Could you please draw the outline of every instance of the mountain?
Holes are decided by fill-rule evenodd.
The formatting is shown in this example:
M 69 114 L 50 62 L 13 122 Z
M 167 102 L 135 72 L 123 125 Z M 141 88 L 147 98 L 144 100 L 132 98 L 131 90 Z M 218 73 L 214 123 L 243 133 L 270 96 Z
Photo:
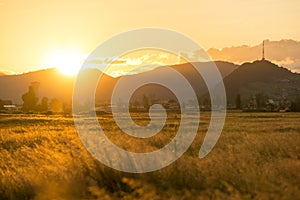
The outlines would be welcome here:
M 262 94 L 272 99 L 277 100 L 284 98 L 292 100 L 300 95 L 300 74 L 294 73 L 267 60 L 263 60 L 250 63 L 245 63 L 239 66 L 228 62 L 215 62 L 223 78 L 228 102 L 234 106 L 236 97 L 240 93 L 243 104 L 247 103 L 252 96 L 258 94 Z M 47 69 L 19 75 L 12 75 L 0 76 L 0 99 L 5 100 L 11 100 L 17 104 L 22 104 L 22 94 L 26 93 L 31 82 L 40 82 L 39 95 L 40 99 L 45 96 L 50 99 L 55 98 L 63 102 L 69 103 L 72 98 L 72 91 L 75 78 L 63 75 L 55 69 Z M 145 78 L 161 78 L 178 88 L 179 94 L 184 97 L 187 95 L 185 86 L 180 84 L 169 72 L 164 65 L 153 70 L 144 72 L 139 74 L 131 75 L 115 78 L 103 74 L 99 81 L 96 93 L 96 103 L 109 102 L 111 98 L 113 90 L 117 82 L 122 79 L 126 80 L 123 84 L 124 90 L 120 91 L 120 95 L 126 95 L 129 91 L 125 88 L 128 88 L 131 81 L 142 80 Z M 184 78 L 188 81 L 198 96 L 203 98 L 207 93 L 207 89 L 205 83 L 202 78 L 190 63 L 175 65 L 170 67 L 182 74 Z M 146 95 L 153 100 L 157 99 L 164 100 L 176 99 L 173 93 L 165 87 L 154 84 L 149 84 L 141 87 L 136 90 L 131 97 L 131 101 L 140 100 Z M 87 69 L 82 76 L 88 79 L 94 76 L 98 76 L 102 73 L 96 69 Z M 199 70 L 206 70 L 204 69 L 212 63 L 197 63 L 193 63 Z
M 189 95 L 185 86 L 179 83 L 177 78 L 170 74 L 166 67 L 162 66 L 150 71 L 144 72 L 139 74 L 122 77 L 124 81 L 122 86 L 127 89 L 132 82 L 138 82 L 144 79 L 149 78 L 153 80 L 162 79 L 168 83 L 177 87 L 178 93 L 180 96 L 187 100 L 191 99 Z M 211 62 L 197 62 L 192 64 L 190 63 L 181 64 L 170 66 L 184 76 L 180 78 L 186 79 L 199 97 L 203 95 L 207 92 L 207 88 L 205 83 L 203 79 L 194 66 L 201 71 L 209 70 L 213 63 Z M 132 96 L 132 101 L 137 100 L 141 101 L 144 95 L 146 95 L 157 100 L 164 100 L 177 99 L 174 95 L 170 90 L 156 84 L 148 84 L 137 89 Z M 238 66 L 234 64 L 226 62 L 219 61 L 215 63 L 220 73 L 223 78 L 227 76 L 235 70 Z M 120 96 L 125 96 L 128 91 L 124 90 L 120 92 Z M 102 96 L 110 97 L 106 101 L 109 101 L 111 94 L 105 95 L 102 92 Z
M 71 97 L 74 78 L 62 75 L 58 70 L 54 69 L 47 69 L 16 75 L 12 75 L 0 76 L 0 99 L 11 100 L 16 104 L 22 104 L 22 95 L 28 91 L 28 88 L 31 82 L 40 82 L 39 91 L 39 95 L 40 99 L 45 96 L 49 98 L 49 99 L 53 98 L 57 98 L 63 101 L 69 102 L 70 97 Z
M 0 99 L 8 99 L 17 104 L 22 104 L 22 95 L 28 91 L 28 87 L 31 82 L 40 82 L 39 93 L 40 100 L 43 96 L 50 98 L 48 99 L 56 98 L 63 102 L 70 102 L 72 98 L 72 91 L 75 78 L 63 75 L 57 69 L 47 69 L 18 75 L 9 75 L 0 77 Z M 99 86 L 96 93 L 96 102 L 109 101 L 114 87 L 119 78 L 114 78 L 104 74 L 99 82 Z M 190 64 L 179 64 L 181 65 L 170 66 L 179 71 L 185 76 L 189 77 L 195 87 L 199 89 L 205 87 L 204 83 L 198 84 L 199 75 L 197 75 Z M 237 65 L 226 62 L 215 62 L 221 74 L 225 77 L 238 67 Z M 151 71 L 144 72 L 140 74 L 126 76 L 133 78 L 139 76 L 152 76 L 156 77 L 159 76 L 165 67 L 159 67 Z M 85 72 L 85 77 L 89 79 L 89 76 L 98 76 L 101 72 L 96 69 L 90 69 Z M 203 67 L 206 63 L 193 63 L 199 68 Z M 165 78 L 171 80 L 173 77 L 166 74 Z M 161 92 L 155 90 L 158 94 Z M 142 93 L 147 92 L 142 90 Z M 160 93 L 164 95 L 164 92 Z
M 271 99 L 278 100 L 285 98 L 292 100 L 293 99 L 300 95 L 300 74 L 293 73 L 285 68 L 277 66 L 269 61 L 265 60 L 261 60 L 250 63 L 245 63 L 243 64 L 228 76 L 224 78 L 224 83 L 228 100 L 230 104 L 235 104 L 235 99 L 238 93 L 240 94 L 244 103 L 248 101 L 252 96 L 259 93 L 264 95 Z

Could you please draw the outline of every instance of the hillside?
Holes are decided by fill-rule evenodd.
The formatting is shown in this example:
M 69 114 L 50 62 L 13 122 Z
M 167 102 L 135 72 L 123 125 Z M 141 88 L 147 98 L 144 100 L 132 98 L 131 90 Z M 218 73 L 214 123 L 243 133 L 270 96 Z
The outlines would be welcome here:
M 16 104 L 22 104 L 22 95 L 28 91 L 28 87 L 30 83 L 35 81 L 40 82 L 39 93 L 39 97 L 41 98 L 45 96 L 49 98 L 57 98 L 63 101 L 68 101 L 71 97 L 74 78 L 62 75 L 58 70 L 54 69 L 48 69 L 44 70 L 41 70 L 18 75 L 8 75 L 0 77 L 0 99 L 7 99 L 11 100 Z
M 290 100 L 294 99 L 300 95 L 300 74 L 293 73 L 286 69 L 278 66 L 268 61 L 256 61 L 252 63 L 245 63 L 240 66 L 231 63 L 219 61 L 216 64 L 223 78 L 229 104 L 234 105 L 237 94 L 241 94 L 243 105 L 251 99 L 253 95 L 260 93 L 275 100 L 279 100 L 284 97 Z M 63 75 L 55 69 L 47 69 L 19 75 L 12 75 L 0 76 L 0 99 L 7 100 L 11 100 L 17 104 L 22 104 L 22 96 L 28 89 L 29 84 L 35 81 L 40 82 L 39 95 L 40 99 L 45 96 L 51 99 L 56 98 L 63 102 L 69 103 L 72 98 L 72 94 L 74 79 L 75 78 Z M 207 92 L 206 86 L 202 78 L 192 66 L 190 63 L 175 65 L 171 67 L 181 73 L 189 82 L 199 97 L 203 97 Z M 166 73 L 166 67 L 162 66 L 150 71 L 144 72 L 139 74 L 124 76 L 121 78 L 126 80 L 123 86 L 127 88 L 127 81 L 142 79 L 145 77 L 161 78 L 175 85 L 179 90 L 182 96 L 186 97 L 186 88 L 175 81 L 171 74 Z M 153 84 L 140 87 L 133 93 L 132 100 L 141 100 L 144 94 L 155 99 L 166 100 L 175 99 L 174 94 L 164 87 Z M 114 86 L 121 77 L 114 78 L 104 74 L 99 83 L 96 93 L 96 103 L 109 102 Z M 98 76 L 101 72 L 96 69 L 91 69 L 84 72 L 87 79 L 91 76 Z M 204 68 L 208 63 L 192 63 L 199 69 Z M 125 94 L 129 91 L 125 90 L 121 91 Z
M 182 85 L 178 84 L 178 82 L 172 75 L 168 73 L 166 67 L 162 66 L 150 71 L 149 71 L 134 75 L 130 75 L 122 77 L 125 81 L 124 82 L 124 88 L 129 88 L 125 85 L 134 81 L 138 81 L 145 78 L 145 77 L 153 79 L 153 80 L 161 78 L 173 85 L 176 85 L 180 93 L 179 95 L 184 97 L 188 100 L 189 98 L 186 92 L 186 88 Z M 201 96 L 205 94 L 207 90 L 205 83 L 201 76 L 190 63 L 181 64 L 172 66 L 171 67 L 183 75 L 183 76 L 190 84 L 195 91 L 198 96 Z M 164 87 L 154 84 L 150 85 L 146 85 L 139 88 L 135 91 L 132 97 L 132 100 L 137 100 L 141 101 L 144 95 L 146 95 L 157 100 L 166 100 L 175 99 L 174 94 Z M 99 98 L 96 98 L 96 102 L 106 101 L 110 101 L 111 93 L 115 83 L 117 82 L 117 79 L 113 79 L 106 77 L 104 77 L 98 88 L 96 96 Z M 215 63 L 220 72 L 221 76 L 224 77 L 233 72 L 238 66 L 234 64 L 226 62 L 219 61 L 215 62 Z M 202 63 L 198 62 L 192 64 L 201 70 L 206 70 L 205 67 L 210 67 L 210 63 Z M 129 91 L 123 90 L 121 95 L 123 96 Z
M 300 95 L 300 74 L 290 72 L 287 68 L 280 67 L 266 60 L 261 61 L 256 61 L 252 63 L 245 63 L 228 76 L 224 78 L 224 84 L 226 89 L 227 97 L 229 103 L 234 104 L 235 99 L 237 94 L 241 94 L 243 102 L 247 102 L 252 96 L 256 94 L 261 93 L 273 99 L 278 100 L 285 98 L 292 100 L 293 99 Z
M 72 93 L 74 80 L 74 77 L 65 76 L 55 69 L 48 69 L 17 75 L 8 75 L 0 77 L 0 99 L 8 99 L 12 101 L 17 104 L 22 104 L 22 94 L 26 93 L 31 82 L 40 82 L 39 93 L 40 99 L 45 96 L 49 98 L 56 98 L 63 102 L 70 102 L 72 97 Z M 118 78 L 114 78 L 107 75 L 103 75 L 96 93 L 96 102 L 103 101 L 110 101 L 111 92 L 115 84 L 118 80 Z M 206 85 L 198 82 L 200 77 L 194 70 L 190 64 L 180 64 L 180 65 L 171 66 L 179 71 L 190 80 L 198 91 Z M 221 73 L 223 77 L 231 73 L 238 66 L 231 63 L 223 62 L 216 62 L 216 64 Z M 126 77 L 147 76 L 158 76 L 164 69 L 164 67 L 160 67 L 150 71 L 148 71 L 140 74 L 128 76 Z M 99 75 L 101 72 L 95 69 L 92 69 L 87 71 L 85 75 L 87 78 L 91 75 Z M 198 67 L 202 67 L 206 63 L 194 63 Z M 167 73 L 164 78 L 169 79 L 173 79 Z M 158 95 L 160 93 L 164 95 L 166 93 L 155 90 Z M 140 91 L 143 93 L 145 91 Z

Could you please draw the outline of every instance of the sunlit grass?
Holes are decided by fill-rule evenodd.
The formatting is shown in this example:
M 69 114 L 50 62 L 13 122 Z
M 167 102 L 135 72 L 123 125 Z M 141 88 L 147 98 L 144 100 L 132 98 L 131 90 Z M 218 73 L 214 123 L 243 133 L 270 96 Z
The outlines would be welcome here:
M 224 130 L 216 146 L 208 156 L 200 160 L 197 156 L 209 122 L 209 113 L 202 114 L 197 137 L 186 153 L 176 162 L 165 168 L 155 172 L 143 174 L 131 174 L 119 172 L 104 166 L 90 156 L 81 142 L 77 134 L 71 117 L 55 115 L 0 115 L 0 199 L 116 199 L 120 198 L 127 199 L 239 199 L 294 199 L 300 196 L 300 177 L 299 173 L 300 167 L 300 114 L 294 113 L 228 113 Z M 101 115 L 99 120 L 110 139 L 120 147 L 138 152 L 151 151 L 162 147 L 172 139 L 177 128 L 178 119 L 172 114 L 163 131 L 156 136 L 146 140 L 124 137 L 120 138 L 122 132 L 116 127 L 110 115 Z

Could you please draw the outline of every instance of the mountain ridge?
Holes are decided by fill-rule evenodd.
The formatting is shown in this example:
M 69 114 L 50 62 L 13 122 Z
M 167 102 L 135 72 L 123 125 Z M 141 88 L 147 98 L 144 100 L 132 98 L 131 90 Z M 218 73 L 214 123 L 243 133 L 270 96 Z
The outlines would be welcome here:
M 244 105 L 252 96 L 260 93 L 265 95 L 269 98 L 278 100 L 284 98 L 290 99 L 290 100 L 294 99 L 298 96 L 300 96 L 300 90 L 298 87 L 300 84 L 300 74 L 292 72 L 284 67 L 280 67 L 277 65 L 267 60 L 259 60 L 261 61 L 248 62 L 243 64 L 236 70 L 232 72 L 229 76 L 225 77 L 223 81 L 226 89 L 227 99 L 229 103 L 234 104 L 235 99 L 238 94 L 242 95 Z
M 230 104 L 234 104 L 237 93 L 241 95 L 245 104 L 251 96 L 257 93 L 265 93 L 271 98 L 279 98 L 280 95 L 291 99 L 300 96 L 300 90 L 297 89 L 297 84 L 300 84 L 300 74 L 294 73 L 269 61 L 268 60 L 243 63 L 242 65 L 237 65 L 229 62 L 217 61 L 215 63 L 219 70 L 223 78 L 227 95 L 227 99 Z M 16 75 L 10 75 L 0 76 L 0 99 L 7 100 L 11 100 L 17 104 L 22 104 L 22 94 L 26 93 L 31 82 L 35 81 L 40 82 L 39 97 L 40 99 L 45 96 L 51 99 L 56 98 L 63 102 L 69 103 L 72 97 L 72 93 L 75 77 L 70 77 L 63 75 L 56 69 L 48 69 Z M 201 97 L 207 92 L 207 88 L 202 78 L 192 66 L 189 62 L 170 66 L 184 76 L 189 82 L 193 88 L 197 96 Z M 109 101 L 115 84 L 120 78 L 114 78 L 104 74 L 99 83 L 96 93 L 96 102 L 105 101 Z M 149 86 L 141 88 L 135 92 L 135 97 L 141 99 L 143 95 L 148 93 L 155 94 L 159 98 L 172 98 L 172 94 L 166 92 L 166 88 L 156 87 L 151 88 Z M 157 76 L 163 72 L 166 66 L 162 66 L 150 71 L 142 72 L 142 74 L 128 75 L 127 78 L 132 78 L 143 75 L 152 76 Z M 192 64 L 200 68 L 206 65 L 204 63 L 192 63 Z M 172 77 L 167 74 L 163 77 L 171 81 Z M 91 74 L 100 74 L 100 71 L 92 71 Z M 184 88 L 181 87 L 182 95 L 185 95 Z M 103 87 L 98 87 L 102 85 Z

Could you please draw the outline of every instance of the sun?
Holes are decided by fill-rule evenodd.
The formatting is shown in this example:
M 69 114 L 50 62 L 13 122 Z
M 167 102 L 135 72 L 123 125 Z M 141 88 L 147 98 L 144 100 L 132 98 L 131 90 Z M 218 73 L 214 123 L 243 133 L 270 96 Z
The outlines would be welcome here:
M 59 49 L 47 55 L 44 62 L 46 67 L 53 67 L 57 68 L 60 72 L 66 75 L 72 76 L 77 74 L 80 69 L 83 62 L 86 57 L 86 55 L 82 53 L 83 52 L 78 49 L 72 48 L 68 48 L 64 49 Z

